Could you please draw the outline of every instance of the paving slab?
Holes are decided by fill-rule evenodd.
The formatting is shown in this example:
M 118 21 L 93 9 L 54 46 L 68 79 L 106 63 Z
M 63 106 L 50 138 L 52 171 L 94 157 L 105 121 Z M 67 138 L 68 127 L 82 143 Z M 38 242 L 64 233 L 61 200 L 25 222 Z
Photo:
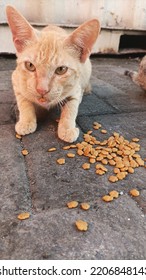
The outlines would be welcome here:
M 86 213 L 79 209 L 66 209 L 65 207 L 41 211 L 32 215 L 30 219 L 25 221 L 20 222 L 15 225 L 11 226 L 9 235 L 5 236 L 4 239 L 7 244 L 7 255 L 5 251 L 3 256 L 7 259 L 33 259 L 47 259 L 117 259 L 142 259 L 146 257 L 146 237 L 145 232 L 146 230 L 145 219 L 141 214 L 141 210 L 136 206 L 134 201 L 125 195 L 111 204 L 104 204 L 97 200 L 98 207 L 91 206 L 91 210 Z M 89 225 L 89 230 L 86 232 L 78 232 L 75 227 L 75 221 L 78 219 L 82 219 L 87 221 Z
M 57 132 L 57 119 L 59 115 L 58 108 L 45 113 L 43 117 L 39 117 L 40 121 L 36 132 L 24 137 L 20 140 L 15 138 L 14 126 L 15 112 L 12 108 L 14 103 L 11 82 L 11 73 L 15 66 L 15 60 L 8 58 L 0 58 L 1 69 L 0 88 L 0 127 L 1 131 L 0 142 L 1 171 L 0 176 L 1 191 L 0 253 L 0 259 L 134 259 L 146 259 L 146 253 L 146 171 L 145 167 L 136 168 L 134 174 L 129 174 L 126 178 L 115 183 L 110 183 L 108 179 L 109 175 L 113 174 L 113 167 L 108 166 L 108 174 L 99 177 L 95 172 L 94 163 L 89 170 L 82 170 L 82 164 L 87 161 L 86 157 L 76 155 L 73 159 L 67 157 L 68 152 L 62 149 L 65 143 L 58 139 Z M 99 140 L 105 140 L 116 131 L 129 140 L 137 136 L 140 140 L 141 149 L 139 152 L 142 158 L 146 158 L 146 144 L 145 140 L 146 130 L 146 93 L 131 82 L 124 74 L 125 69 L 137 70 L 139 59 L 94 57 L 92 61 L 93 65 L 92 86 L 92 94 L 85 95 L 79 109 L 77 124 L 80 128 L 80 136 L 78 141 L 82 141 L 84 133 L 91 129 L 94 121 L 101 123 L 103 128 L 107 130 L 107 134 L 103 134 L 95 129 L 92 134 Z M 115 189 L 121 193 L 119 197 L 110 203 L 102 202 L 102 196 Z M 77 219 L 82 219 L 88 222 L 88 232 L 79 232 L 74 225 Z M 31 214 L 29 219 L 22 221 L 18 220 L 17 215 L 26 210 Z M 79 205 L 76 209 L 68 209 L 65 204 L 71 200 L 77 200 Z M 137 188 L 140 192 L 140 197 L 132 198 L 129 194 L 130 188 Z M 89 211 L 84 211 L 80 208 L 80 202 L 87 202 L 91 205 Z M 65 165 L 57 165 L 56 160 L 60 157 L 64 157 L 66 161 Z M 30 152 L 25 158 L 20 151 L 25 148 Z M 57 147 L 56 151 L 52 153 L 47 152 L 50 147 Z M 77 153 L 73 148 L 72 152 Z

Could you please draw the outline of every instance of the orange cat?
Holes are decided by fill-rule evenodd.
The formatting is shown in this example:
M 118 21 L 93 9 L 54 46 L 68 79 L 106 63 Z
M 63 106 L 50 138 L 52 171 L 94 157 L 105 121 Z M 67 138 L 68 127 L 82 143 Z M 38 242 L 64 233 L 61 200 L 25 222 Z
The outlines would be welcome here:
M 25 135 L 34 132 L 37 127 L 37 123 L 34 103 L 48 109 L 56 104 L 60 104 L 62 109 L 60 120 L 58 126 L 58 135 L 60 139 L 69 142 L 73 142 L 78 138 L 79 130 L 76 126 L 76 118 L 79 105 L 82 99 L 83 92 L 87 90 L 89 86 L 89 81 L 91 73 L 91 64 L 89 58 L 93 44 L 94 44 L 98 36 L 100 28 L 98 20 L 94 19 L 86 22 L 77 28 L 75 31 L 68 35 L 62 28 L 56 26 L 50 25 L 44 28 L 41 32 L 33 28 L 21 14 L 16 9 L 11 6 L 7 6 L 6 10 L 8 21 L 12 34 L 14 43 L 17 53 L 17 66 L 12 75 L 12 81 L 15 94 L 19 111 L 19 120 L 16 124 L 15 129 L 18 134 Z

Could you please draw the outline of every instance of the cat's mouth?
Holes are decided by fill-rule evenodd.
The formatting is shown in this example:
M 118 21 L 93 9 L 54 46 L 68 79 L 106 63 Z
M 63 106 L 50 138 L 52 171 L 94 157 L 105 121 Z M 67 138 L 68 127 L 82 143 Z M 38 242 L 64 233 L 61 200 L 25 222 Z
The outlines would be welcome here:
M 48 102 L 47 98 L 45 97 L 39 97 L 38 99 L 37 97 L 37 102 L 42 105 L 46 105 Z

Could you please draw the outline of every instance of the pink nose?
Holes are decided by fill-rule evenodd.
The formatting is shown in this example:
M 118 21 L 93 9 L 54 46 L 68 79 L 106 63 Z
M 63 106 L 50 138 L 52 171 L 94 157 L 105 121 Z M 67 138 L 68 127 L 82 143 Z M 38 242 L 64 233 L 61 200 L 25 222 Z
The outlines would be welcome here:
M 44 95 L 48 93 L 49 91 L 49 89 L 47 90 L 48 89 L 38 88 L 36 89 L 39 94 Z

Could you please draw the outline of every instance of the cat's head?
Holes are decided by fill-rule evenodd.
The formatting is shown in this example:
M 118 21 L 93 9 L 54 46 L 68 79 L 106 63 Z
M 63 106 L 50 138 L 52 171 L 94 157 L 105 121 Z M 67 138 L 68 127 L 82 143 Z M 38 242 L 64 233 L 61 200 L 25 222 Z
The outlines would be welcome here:
M 17 61 L 19 73 L 22 74 L 21 86 L 22 86 L 27 98 L 34 102 L 42 97 L 46 100 L 47 103 L 54 104 L 61 102 L 74 87 L 77 82 L 80 78 L 81 65 L 85 63 L 91 52 L 92 47 L 96 40 L 99 33 L 100 27 L 98 20 L 94 19 L 86 22 L 73 31 L 71 34 L 67 34 L 63 29 L 51 25 L 41 31 L 41 32 L 34 29 L 27 21 L 16 9 L 11 6 L 7 6 L 6 11 L 9 25 L 12 33 L 13 39 L 17 54 L 18 59 Z

